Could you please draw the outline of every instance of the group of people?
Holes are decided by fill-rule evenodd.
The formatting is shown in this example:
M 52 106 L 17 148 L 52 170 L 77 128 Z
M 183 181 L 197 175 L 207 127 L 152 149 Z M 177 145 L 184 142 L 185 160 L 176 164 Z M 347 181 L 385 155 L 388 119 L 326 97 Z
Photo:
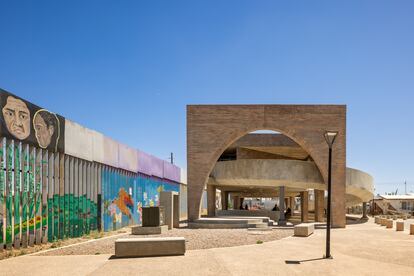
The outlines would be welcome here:
M 285 213 L 285 218 L 289 218 L 291 215 L 291 209 L 292 208 L 288 207 L 285 212 L 284 215 Z M 280 211 L 280 210 L 277 204 L 275 204 L 275 205 L 272 209 L 272 211 Z

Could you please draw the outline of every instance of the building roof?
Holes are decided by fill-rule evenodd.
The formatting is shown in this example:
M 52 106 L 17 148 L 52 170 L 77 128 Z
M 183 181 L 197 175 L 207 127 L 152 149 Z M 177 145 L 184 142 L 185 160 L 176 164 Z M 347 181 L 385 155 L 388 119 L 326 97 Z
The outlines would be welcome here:
M 414 200 L 414 194 L 407 194 L 405 195 L 380 195 L 380 197 L 381 197 L 388 200 Z

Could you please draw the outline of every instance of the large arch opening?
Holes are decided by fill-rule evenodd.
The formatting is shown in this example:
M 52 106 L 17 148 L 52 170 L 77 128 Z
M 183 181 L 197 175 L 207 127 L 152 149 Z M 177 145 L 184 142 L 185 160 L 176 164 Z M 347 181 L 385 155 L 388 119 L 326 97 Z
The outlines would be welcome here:
M 345 106 L 305 105 L 195 105 L 187 107 L 187 123 L 188 201 L 188 215 L 189 221 L 196 221 L 200 216 L 200 210 L 201 196 L 216 163 L 228 146 L 232 144 L 246 134 L 263 129 L 282 133 L 299 145 L 309 154 L 319 171 L 325 183 L 327 178 L 327 160 L 328 151 L 323 135 L 326 130 L 334 130 L 340 132 L 334 146 L 332 204 L 334 208 L 333 215 L 333 226 L 345 227 L 345 122 L 346 110 Z
M 324 192 L 326 186 L 322 176 L 312 157 L 304 148 L 288 137 L 280 132 L 271 130 L 257 130 L 245 134 L 227 147 L 220 155 L 208 177 L 206 186 L 207 192 L 208 216 L 212 217 L 216 216 L 228 218 L 242 216 L 249 217 L 269 217 L 276 223 L 285 225 L 288 219 L 293 223 L 324 220 Z M 218 191 L 221 196 L 216 196 Z

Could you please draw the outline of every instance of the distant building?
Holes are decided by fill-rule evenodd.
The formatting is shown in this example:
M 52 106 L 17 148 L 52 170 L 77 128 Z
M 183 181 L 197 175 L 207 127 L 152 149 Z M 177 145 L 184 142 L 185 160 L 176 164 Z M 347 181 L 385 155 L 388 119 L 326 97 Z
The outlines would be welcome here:
M 375 198 L 374 203 L 374 207 L 375 213 L 386 214 L 404 213 L 409 214 L 414 214 L 414 194 L 407 194 L 405 195 L 380 195 Z

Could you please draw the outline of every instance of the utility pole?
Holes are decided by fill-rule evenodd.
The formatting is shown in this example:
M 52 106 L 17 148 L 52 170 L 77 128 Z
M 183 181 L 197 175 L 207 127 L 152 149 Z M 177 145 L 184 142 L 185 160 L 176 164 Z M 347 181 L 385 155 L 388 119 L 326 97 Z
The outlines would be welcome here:
M 407 183 L 406 179 L 404 183 L 405 185 L 405 194 L 407 194 Z
M 174 164 L 174 156 L 172 151 L 170 154 L 170 163 L 173 164 Z

